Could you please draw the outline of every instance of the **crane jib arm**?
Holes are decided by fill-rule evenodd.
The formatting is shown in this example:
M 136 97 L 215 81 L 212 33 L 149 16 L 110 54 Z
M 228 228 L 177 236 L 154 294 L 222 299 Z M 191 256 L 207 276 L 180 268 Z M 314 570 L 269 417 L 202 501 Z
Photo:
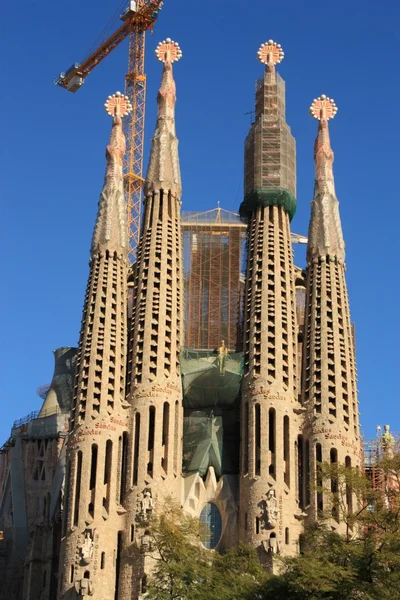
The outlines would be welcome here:
M 140 33 L 153 28 L 155 22 L 162 5 L 162 1 L 158 0 L 154 0 L 141 4 L 131 1 L 129 7 L 121 17 L 124 21 L 120 28 L 116 31 L 106 40 L 86 59 L 81 63 L 75 63 L 65 72 L 61 73 L 59 77 L 55 80 L 55 84 L 74 92 L 82 85 L 87 75 L 117 46 L 133 31 Z M 138 8 L 136 11 L 136 4 L 138 4 Z

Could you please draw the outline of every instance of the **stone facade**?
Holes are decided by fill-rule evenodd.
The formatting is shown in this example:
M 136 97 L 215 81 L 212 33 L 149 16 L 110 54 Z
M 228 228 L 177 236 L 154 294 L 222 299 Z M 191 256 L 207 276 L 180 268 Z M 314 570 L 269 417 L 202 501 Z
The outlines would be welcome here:
M 290 234 L 290 221 L 294 207 L 295 189 L 295 143 L 285 119 L 285 96 L 284 83 L 277 74 L 273 63 L 268 63 L 264 75 L 256 85 L 256 119 L 250 130 L 245 147 L 245 199 L 241 207 L 241 214 L 248 219 L 248 256 L 245 298 L 244 329 L 244 353 L 246 370 L 242 386 L 241 420 L 242 440 L 240 491 L 240 536 L 256 546 L 262 562 L 270 563 L 271 555 L 278 551 L 291 555 L 296 553 L 298 537 L 301 531 L 300 513 L 297 500 L 296 441 L 301 426 L 297 363 L 297 333 L 294 266 Z
M 334 157 L 329 138 L 328 119 L 335 115 L 336 109 L 331 100 L 323 96 L 312 103 L 312 112 L 319 120 L 314 156 L 316 166 L 314 196 L 312 203 L 307 255 L 303 366 L 303 382 L 302 399 L 307 411 L 304 432 L 309 444 L 308 451 L 311 476 L 317 478 L 317 462 L 324 462 L 355 467 L 361 464 L 361 455 L 354 341 L 345 277 L 345 259 L 344 244 L 332 168 Z M 309 519 L 316 520 L 319 511 L 326 510 L 326 493 L 311 494 L 310 500 Z M 331 526 L 339 532 L 342 528 L 339 512 L 333 506 Z M 350 493 L 347 500 L 350 504 L 353 500 Z M 314 108 L 318 109 L 318 113 L 314 113 Z
M 61 517 L 64 500 L 64 488 L 66 441 L 72 400 L 76 353 L 76 348 L 60 348 L 54 351 L 55 363 L 54 374 L 41 410 L 15 422 L 9 439 L 0 451 L 0 560 L 0 600 L 32 600 L 56 597 L 61 533 Z
M 313 102 L 312 113 L 319 121 L 315 152 L 316 174 L 305 271 L 294 265 L 290 226 L 296 207 L 296 146 L 285 116 L 285 84 L 275 69 L 284 55 L 279 45 L 270 40 L 258 51 L 266 71 L 257 83 L 255 118 L 245 142 L 245 190 L 240 212 L 247 225 L 247 272 L 241 273 L 240 261 L 235 259 L 237 312 L 225 317 L 241 331 L 227 342 L 195 330 L 208 318 L 192 320 L 189 339 L 210 339 L 216 347 L 184 348 L 184 323 L 190 313 L 184 301 L 185 264 L 182 251 L 181 182 L 175 122 L 176 91 L 171 64 L 182 56 L 178 45 L 169 39 L 158 45 L 157 56 L 163 63 L 157 119 L 145 185 L 144 216 L 136 263 L 128 270 L 128 236 L 122 167 L 125 145 L 121 117 L 129 108 L 127 99 L 116 93 L 105 104 L 113 119 L 106 171 L 91 247 L 90 270 L 84 306 L 70 420 L 67 416 L 71 401 L 63 394 L 61 381 L 69 381 L 70 373 L 60 366 L 58 384 L 53 383 L 39 416 L 27 423 L 27 437 L 15 431 L 1 453 L 0 486 L 0 568 L 7 584 L 0 591 L 0 600 L 66 600 L 79 597 L 100 600 L 138 600 L 143 597 L 152 567 L 144 525 L 154 511 L 161 511 L 166 496 L 172 496 L 187 513 L 213 526 L 211 538 L 203 544 L 220 552 L 243 540 L 255 546 L 264 567 L 275 569 L 275 554 L 295 556 L 305 521 L 313 522 L 327 506 L 327 494 L 312 491 L 320 461 L 360 466 L 360 446 L 354 341 L 345 280 L 344 246 L 333 176 L 328 121 L 337 112 L 333 102 L 323 96 Z M 210 282 L 220 266 L 214 253 L 206 276 Z M 341 518 L 332 506 L 331 526 L 340 532 Z M 201 277 L 191 281 L 191 293 L 202 296 L 193 286 L 202 286 Z M 216 290 L 212 302 L 214 313 L 224 319 L 224 309 L 215 311 Z M 232 348 L 233 340 L 243 340 L 243 346 Z
M 127 291 L 128 237 L 123 185 L 122 161 L 125 150 L 125 140 L 122 129 L 123 107 L 116 102 L 111 137 L 106 153 L 107 165 L 104 185 L 99 202 L 97 218 L 92 241 L 89 277 L 85 300 L 77 362 L 77 371 L 66 463 L 66 497 L 63 521 L 59 583 L 59 599 L 91 596 L 105 600 L 113 597 L 118 574 L 118 534 L 123 528 L 125 510 L 122 505 L 124 480 L 124 471 L 128 442 L 129 406 L 125 398 L 125 387 L 127 344 Z
M 177 46 L 167 40 L 157 52 L 164 65 L 161 84 L 158 95 L 158 111 L 156 129 L 153 139 L 145 185 L 144 217 L 133 281 L 133 308 L 131 320 L 128 394 L 127 399 L 130 406 L 130 435 L 124 505 L 126 509 L 124 532 L 122 538 L 123 552 L 119 592 L 120 598 L 137 598 L 144 588 L 149 569 L 144 554 L 140 553 L 142 529 L 136 527 L 151 514 L 156 505 L 160 506 L 166 496 L 171 495 L 180 503 L 181 483 L 183 409 L 180 376 L 180 351 L 183 332 L 183 295 L 181 226 L 180 217 L 181 181 L 178 154 L 178 142 L 175 130 L 175 111 L 176 93 L 172 70 L 172 58 Z

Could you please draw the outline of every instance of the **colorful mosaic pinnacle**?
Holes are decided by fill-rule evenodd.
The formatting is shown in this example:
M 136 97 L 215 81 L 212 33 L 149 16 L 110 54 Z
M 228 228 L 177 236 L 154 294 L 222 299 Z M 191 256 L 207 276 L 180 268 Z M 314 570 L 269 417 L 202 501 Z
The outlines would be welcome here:
M 165 38 L 167 39 L 159 43 L 155 51 L 156 56 L 158 60 L 164 63 L 169 62 L 173 63 L 178 61 L 182 56 L 182 52 L 180 47 L 178 43 L 174 41 L 169 38 Z
M 274 66 L 282 61 L 284 57 L 284 53 L 282 49 L 281 45 L 272 40 L 270 40 L 262 45 L 258 51 L 258 58 L 260 61 L 262 63 L 269 66 Z
M 313 117 L 319 121 L 323 120 L 327 121 L 334 118 L 336 114 L 338 109 L 333 99 L 326 96 L 326 95 L 322 95 L 315 99 L 314 99 L 310 107 L 310 112 Z
M 106 111 L 110 116 L 114 117 L 117 115 L 124 117 L 130 113 L 132 109 L 132 106 L 129 100 L 128 96 L 122 94 L 118 91 L 111 96 L 108 96 L 107 100 L 104 105 Z

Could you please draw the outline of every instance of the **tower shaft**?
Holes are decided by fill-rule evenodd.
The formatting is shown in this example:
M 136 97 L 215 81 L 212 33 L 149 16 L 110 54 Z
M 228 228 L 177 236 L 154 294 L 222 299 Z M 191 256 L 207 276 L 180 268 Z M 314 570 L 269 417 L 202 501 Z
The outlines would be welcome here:
M 181 186 L 174 112 L 175 104 L 175 88 L 170 54 L 176 47 L 168 40 L 161 45 L 164 67 L 161 86 L 158 96 L 158 118 L 150 156 L 145 186 L 145 204 L 143 226 L 135 269 L 133 296 L 133 307 L 128 374 L 130 390 L 127 398 L 131 406 L 131 425 L 132 439 L 129 447 L 127 492 L 124 502 L 126 513 L 123 545 L 131 548 L 135 560 L 131 560 L 129 549 L 124 553 L 128 556 L 123 562 L 119 593 L 121 599 L 136 599 L 145 589 L 145 582 L 152 565 L 150 558 L 140 552 L 141 538 L 145 532 L 145 524 L 152 513 L 169 496 L 180 501 L 182 449 L 182 391 L 180 377 L 180 348 L 183 331 L 182 297 L 183 293 L 180 208 Z
M 334 157 L 330 144 L 327 119 L 321 116 L 315 147 L 316 176 L 310 224 L 307 256 L 305 318 L 303 358 L 303 396 L 307 412 L 307 435 L 310 445 L 310 467 L 311 481 L 318 481 L 318 462 L 338 463 L 351 467 L 360 466 L 360 446 L 354 341 L 345 277 L 344 244 L 334 183 L 332 166 Z M 317 490 L 311 493 L 310 501 L 311 507 L 310 517 L 314 519 L 328 508 L 331 513 L 333 528 L 338 529 L 344 524 L 339 525 L 340 517 L 337 507 L 328 505 L 329 495 Z M 347 503 L 352 503 L 352 495 L 347 494 Z M 334 492 L 335 481 L 331 481 L 331 487 Z M 321 97 L 314 104 L 325 98 Z
M 81 595 L 91 594 L 98 600 L 108 600 L 114 597 L 118 565 L 118 531 L 122 529 L 121 512 L 121 496 L 124 474 L 120 468 L 127 437 L 127 413 L 124 407 L 126 358 L 126 318 L 128 238 L 122 179 L 122 158 L 125 147 L 121 117 L 116 113 L 110 143 L 107 149 L 107 170 L 92 241 L 90 271 L 85 300 L 79 346 L 74 402 L 67 453 L 65 511 L 60 564 L 59 599 L 68 598 L 77 592 Z
M 244 347 L 246 370 L 242 390 L 241 414 L 242 428 L 242 451 L 240 489 L 240 537 L 256 546 L 262 562 L 268 564 L 273 553 L 278 550 L 287 554 L 295 554 L 300 525 L 295 517 L 297 510 L 295 438 L 299 429 L 296 358 L 296 327 L 294 271 L 290 232 L 290 221 L 295 209 L 295 143 L 285 119 L 285 105 L 284 82 L 276 73 L 273 65 L 269 64 L 262 79 L 256 83 L 256 119 L 246 140 L 245 151 L 245 198 L 239 212 L 248 219 L 248 257 L 245 298 L 244 331 Z

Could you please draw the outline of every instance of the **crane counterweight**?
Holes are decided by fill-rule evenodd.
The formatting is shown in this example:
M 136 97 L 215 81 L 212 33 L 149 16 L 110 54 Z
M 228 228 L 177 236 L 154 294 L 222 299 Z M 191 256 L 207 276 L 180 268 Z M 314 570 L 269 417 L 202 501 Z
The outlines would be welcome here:
M 129 5 L 121 16 L 121 20 L 125 21 L 129 19 L 137 10 L 137 4 L 135 0 L 130 0 Z

